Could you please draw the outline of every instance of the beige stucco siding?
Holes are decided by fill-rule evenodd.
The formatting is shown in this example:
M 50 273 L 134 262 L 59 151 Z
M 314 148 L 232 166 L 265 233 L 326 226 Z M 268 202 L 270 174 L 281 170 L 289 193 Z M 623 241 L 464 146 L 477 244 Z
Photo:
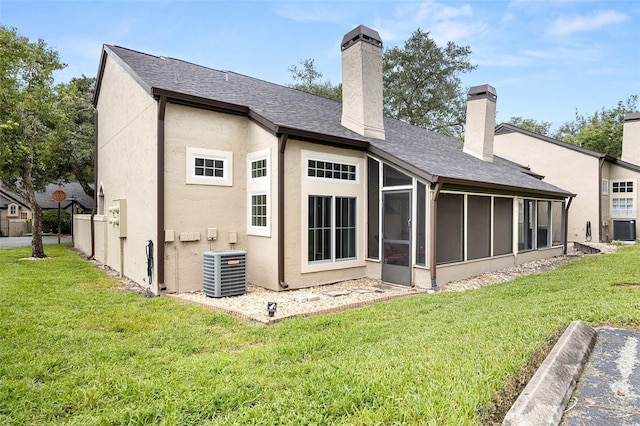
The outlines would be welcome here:
M 126 209 L 118 213 L 105 211 L 108 218 L 120 220 L 120 224 L 107 224 L 104 236 L 104 259 L 99 259 L 122 274 L 142 284 L 147 283 L 145 246 L 148 240 L 156 241 L 156 190 L 157 102 L 119 65 L 107 56 L 97 105 L 98 115 L 98 174 L 97 191 L 104 193 L 99 202 L 108 207 L 118 204 L 118 200 L 126 200 Z M 123 238 L 120 231 L 126 227 Z
M 599 159 L 573 150 L 518 133 L 514 132 L 506 134 L 496 135 L 494 141 L 494 150 L 495 154 L 524 166 L 529 166 L 533 172 L 543 175 L 545 181 L 571 192 L 577 194 L 570 207 L 568 223 L 568 241 L 584 241 L 587 221 L 591 223 L 593 241 L 599 241 L 599 201 L 600 191 L 599 168 Z
M 288 141 L 285 154 L 285 281 L 294 289 L 366 276 L 365 251 L 366 226 L 365 219 L 366 210 L 365 197 L 365 156 L 363 152 L 332 147 L 293 140 Z M 308 195 L 357 197 L 357 260 L 314 263 L 308 262 Z M 358 172 L 358 179 L 355 183 L 329 179 L 313 179 L 306 176 L 307 158 L 356 164 Z

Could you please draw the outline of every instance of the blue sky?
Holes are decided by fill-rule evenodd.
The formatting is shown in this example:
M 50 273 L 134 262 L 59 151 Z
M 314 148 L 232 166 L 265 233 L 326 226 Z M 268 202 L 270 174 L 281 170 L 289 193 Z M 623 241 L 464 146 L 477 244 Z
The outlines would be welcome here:
M 292 83 L 288 68 L 304 59 L 313 58 L 317 69 L 334 84 L 340 83 L 340 43 L 344 34 L 361 23 L 380 32 L 385 47 L 400 45 L 418 28 L 428 32 L 441 45 L 449 41 L 472 48 L 471 62 L 479 68 L 462 76 L 464 86 L 492 84 L 498 92 L 498 123 L 517 116 L 552 122 L 555 127 L 574 118 L 576 109 L 582 114 L 589 114 L 604 107 L 611 108 L 631 95 L 640 93 L 640 0 L 594 1 L 587 0 L 439 1 L 425 0 L 403 1 L 229 1 L 123 0 L 99 1 L 85 0 L 61 1 L 0 0 L 0 24 L 17 28 L 20 34 L 34 40 L 41 38 L 60 53 L 68 67 L 56 76 L 61 82 L 80 75 L 96 76 L 102 43 L 113 44 L 157 55 L 168 56 L 222 70 L 229 70 L 280 84 Z

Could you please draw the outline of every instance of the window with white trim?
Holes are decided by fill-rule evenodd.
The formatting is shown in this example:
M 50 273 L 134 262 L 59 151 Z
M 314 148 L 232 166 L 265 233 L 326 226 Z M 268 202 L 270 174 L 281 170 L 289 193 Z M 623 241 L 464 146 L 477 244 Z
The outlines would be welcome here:
M 353 181 L 357 181 L 357 164 L 352 164 L 320 160 L 308 159 L 307 168 L 307 177 Z
M 602 182 L 602 194 L 604 195 L 608 195 L 609 193 L 609 182 L 607 179 L 603 179 Z
M 634 188 L 633 181 L 619 181 L 617 182 L 613 182 L 612 185 L 612 192 L 615 193 L 630 193 L 634 192 Z
M 251 227 L 267 227 L 268 223 L 267 194 L 263 193 L 264 194 L 251 194 Z
M 352 259 L 356 259 L 356 241 L 357 229 L 356 220 L 357 216 L 356 211 L 357 201 L 356 197 L 324 196 L 309 195 L 308 200 L 308 262 L 329 262 Z
M 18 206 L 15 204 L 10 204 L 9 207 L 8 212 L 8 216 L 17 216 L 18 214 Z
M 251 178 L 254 179 L 268 176 L 267 175 L 267 158 L 260 158 L 262 159 L 255 160 L 250 162 Z
M 186 183 L 189 184 L 232 186 L 233 166 L 233 154 L 232 152 L 186 147 Z
M 612 217 L 635 217 L 633 198 L 612 198 L 612 211 L 611 213 Z

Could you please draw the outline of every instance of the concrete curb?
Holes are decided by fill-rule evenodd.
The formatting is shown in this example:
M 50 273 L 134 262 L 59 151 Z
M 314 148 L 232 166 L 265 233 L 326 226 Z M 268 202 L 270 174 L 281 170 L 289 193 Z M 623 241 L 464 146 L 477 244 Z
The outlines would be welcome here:
M 573 321 L 567 328 L 545 360 L 529 382 L 505 417 L 502 424 L 506 426 L 517 425 L 558 425 L 561 421 L 564 410 L 570 398 L 596 341 L 597 333 L 593 328 L 580 321 Z

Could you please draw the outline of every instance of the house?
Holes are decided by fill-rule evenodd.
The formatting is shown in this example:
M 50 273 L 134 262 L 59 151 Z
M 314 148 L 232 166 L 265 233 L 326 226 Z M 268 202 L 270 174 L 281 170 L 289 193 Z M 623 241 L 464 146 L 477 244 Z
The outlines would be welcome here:
M 623 130 L 623 147 L 621 159 L 616 158 L 518 128 L 509 124 L 501 124 L 496 129 L 494 143 L 495 153 L 507 159 L 526 166 L 545 177 L 546 181 L 566 189 L 577 195 L 571 206 L 571 212 L 568 218 L 568 240 L 578 242 L 587 240 L 600 241 L 620 240 L 625 241 L 635 241 L 639 233 L 637 217 L 638 193 L 638 180 L 640 176 L 640 113 L 626 114 Z
M 31 231 L 30 221 L 33 217 L 33 212 L 28 202 L 18 195 L 11 191 L 0 188 L 0 236 L 20 236 Z M 94 205 L 94 199 L 86 194 L 78 182 L 71 182 L 63 184 L 51 184 L 47 185 L 44 191 L 35 192 L 36 200 L 43 211 L 58 209 L 58 203 L 53 200 L 53 192 L 60 190 L 65 192 L 66 196 L 66 200 L 60 204 L 61 209 L 71 214 L 78 214 L 92 212 Z
M 112 45 L 103 46 L 94 101 L 96 113 L 97 214 L 76 217 L 76 247 L 156 293 L 202 291 L 204 252 L 231 250 L 246 250 L 249 282 L 275 291 L 300 288 L 363 277 L 428 288 L 452 280 L 532 260 L 563 254 L 565 240 L 563 223 L 572 193 L 539 179 L 515 163 L 493 155 L 496 99 L 495 89 L 488 85 L 476 86 L 469 91 L 467 132 L 465 143 L 383 116 L 382 81 L 382 40 L 377 32 L 361 25 L 345 35 L 342 43 L 343 103 L 228 71 L 219 71 L 172 58 L 151 55 Z
M 31 210 L 27 201 L 15 194 L 0 187 L 0 237 L 11 237 L 20 236 L 30 231 L 29 220 L 32 216 Z

